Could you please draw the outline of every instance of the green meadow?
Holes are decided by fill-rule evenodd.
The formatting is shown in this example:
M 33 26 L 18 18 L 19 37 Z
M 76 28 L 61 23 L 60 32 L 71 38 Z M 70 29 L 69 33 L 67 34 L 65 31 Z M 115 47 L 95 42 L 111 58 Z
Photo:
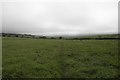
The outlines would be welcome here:
M 7 37 L 3 37 L 2 40 L 2 65 L 3 69 L 2 74 L 3 78 L 117 78 L 120 76 L 118 73 L 118 67 L 119 69 L 118 60 L 118 40 L 72 40 L 52 39 L 41 39 L 25 38 Z

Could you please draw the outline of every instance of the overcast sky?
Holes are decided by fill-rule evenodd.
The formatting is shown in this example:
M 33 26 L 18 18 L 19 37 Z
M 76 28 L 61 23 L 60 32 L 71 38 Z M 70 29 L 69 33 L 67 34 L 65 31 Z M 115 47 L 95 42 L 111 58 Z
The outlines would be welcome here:
M 45 0 L 41 0 L 38 2 L 32 0 L 29 2 L 13 2 L 6 2 L 2 3 L 2 32 L 13 33 L 26 33 L 44 35 L 64 35 L 62 34 L 68 35 L 85 34 L 89 34 L 108 33 L 117 33 L 118 31 L 118 2 L 115 0 L 91 0 L 92 1 L 84 0 L 51 0 L 47 1 Z

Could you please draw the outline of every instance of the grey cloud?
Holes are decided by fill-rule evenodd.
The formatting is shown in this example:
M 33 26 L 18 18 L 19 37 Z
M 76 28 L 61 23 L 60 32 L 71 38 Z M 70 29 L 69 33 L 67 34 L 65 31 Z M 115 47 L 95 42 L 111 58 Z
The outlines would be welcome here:
M 7 3 L 3 3 L 2 7 L 3 11 L 2 10 L 3 17 L 2 21 L 3 25 L 3 32 L 9 32 L 22 33 L 41 34 L 46 34 L 44 35 L 51 34 L 79 34 L 98 33 L 117 33 L 117 30 L 116 30 L 118 26 L 117 25 L 117 3 L 113 3 L 109 2 L 105 3 L 93 3 L 67 2 L 50 2 L 32 3 L 26 3 L 16 2 L 18 3 L 10 2 Z

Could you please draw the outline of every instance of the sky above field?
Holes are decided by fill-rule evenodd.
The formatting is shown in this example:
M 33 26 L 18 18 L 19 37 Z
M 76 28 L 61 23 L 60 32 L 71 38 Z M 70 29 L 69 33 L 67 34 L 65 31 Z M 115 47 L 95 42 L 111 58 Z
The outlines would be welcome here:
M 91 34 L 117 33 L 118 31 L 118 0 L 38 0 L 29 0 L 22 1 L 24 0 L 18 1 L 16 1 L 12 0 L 11 2 L 5 1 L 7 2 L 1 3 L 2 6 L 0 7 L 2 14 L 2 32 L 13 33 L 26 33 L 44 35 L 67 35 L 86 34 Z

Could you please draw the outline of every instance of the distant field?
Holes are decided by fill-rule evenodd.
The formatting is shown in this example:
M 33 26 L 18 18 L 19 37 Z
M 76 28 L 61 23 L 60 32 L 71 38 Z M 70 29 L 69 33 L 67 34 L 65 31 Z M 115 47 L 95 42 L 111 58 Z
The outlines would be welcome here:
M 97 78 L 115 78 L 119 77 L 118 72 L 118 41 L 116 40 L 66 40 L 46 39 L 37 39 L 23 38 L 7 37 L 3 37 L 2 43 L 3 43 L 2 49 L 3 67 L 3 78 Z

